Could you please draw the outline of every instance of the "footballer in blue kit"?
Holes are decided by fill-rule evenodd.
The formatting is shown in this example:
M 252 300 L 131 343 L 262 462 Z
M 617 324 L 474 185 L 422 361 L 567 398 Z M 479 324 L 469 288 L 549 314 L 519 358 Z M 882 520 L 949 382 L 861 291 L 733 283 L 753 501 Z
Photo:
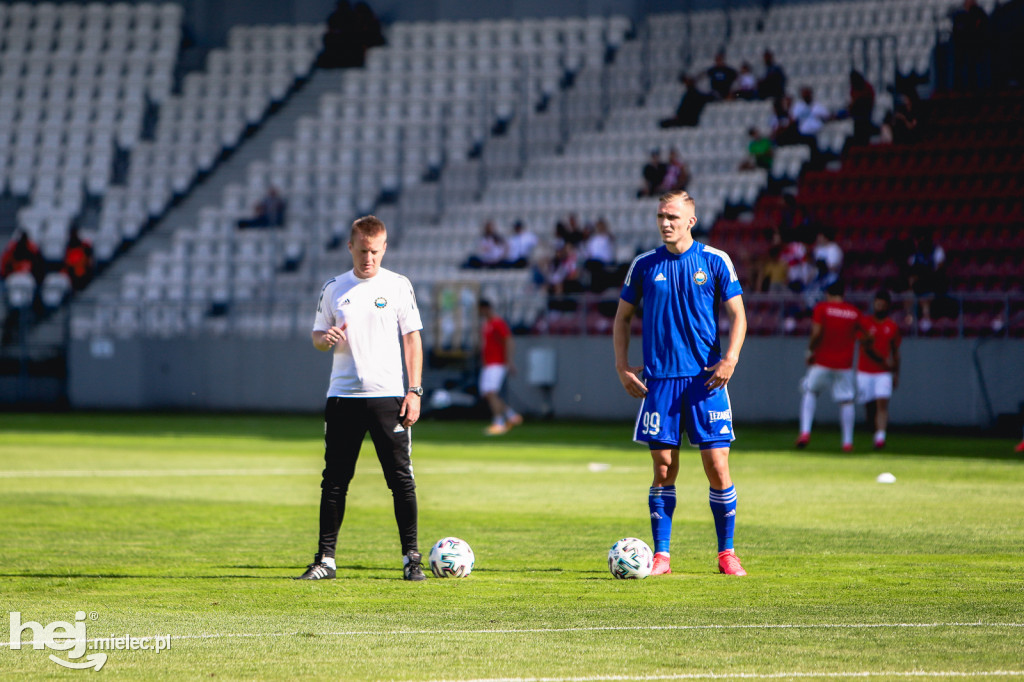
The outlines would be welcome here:
M 670 541 L 680 449 L 684 433 L 690 445 L 699 448 L 710 487 L 709 499 L 718 538 L 719 571 L 731 575 L 747 575 L 734 552 L 733 541 L 737 497 L 728 468 L 728 455 L 734 438 L 731 407 L 727 386 L 735 368 L 746 333 L 746 320 L 742 299 L 742 289 L 729 255 L 693 240 L 692 229 L 696 222 L 694 202 L 686 192 L 674 191 L 660 197 L 657 221 L 664 245 L 635 258 L 626 276 L 613 326 L 616 371 L 628 395 L 642 399 L 633 439 L 649 445 L 654 467 L 654 479 L 648 495 L 655 546 L 654 575 L 670 573 Z M 642 303 L 643 366 L 631 367 L 628 361 L 631 321 Z M 718 332 L 719 315 L 723 309 L 732 326 L 728 346 L 723 354 Z

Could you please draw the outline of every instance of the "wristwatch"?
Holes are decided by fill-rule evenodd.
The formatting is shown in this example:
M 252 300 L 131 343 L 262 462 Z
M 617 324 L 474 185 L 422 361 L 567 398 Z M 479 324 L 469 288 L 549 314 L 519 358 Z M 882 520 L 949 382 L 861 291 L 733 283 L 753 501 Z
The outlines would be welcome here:
M 420 386 L 410 386 L 407 392 L 413 393 L 420 397 L 424 396 L 424 389 Z

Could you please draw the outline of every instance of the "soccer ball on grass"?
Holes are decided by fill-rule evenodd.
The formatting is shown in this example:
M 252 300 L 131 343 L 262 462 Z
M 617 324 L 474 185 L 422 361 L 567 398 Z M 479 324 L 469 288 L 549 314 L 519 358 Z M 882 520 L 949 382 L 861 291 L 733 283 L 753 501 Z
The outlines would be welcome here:
M 608 566 L 611 573 L 616 579 L 643 579 L 650 575 L 653 564 L 653 553 L 650 547 L 641 539 L 628 537 L 620 540 L 613 545 L 608 554 Z
M 467 577 L 473 570 L 475 559 L 474 553 L 468 543 L 456 537 L 445 537 L 432 546 L 429 556 L 429 565 L 435 577 L 442 578 L 454 577 L 458 578 Z

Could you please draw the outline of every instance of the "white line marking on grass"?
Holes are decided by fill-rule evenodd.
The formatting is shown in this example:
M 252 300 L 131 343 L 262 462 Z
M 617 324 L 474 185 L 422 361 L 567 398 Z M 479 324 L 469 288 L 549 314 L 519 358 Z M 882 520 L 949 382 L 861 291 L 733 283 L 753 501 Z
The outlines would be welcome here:
M 276 476 L 309 475 L 317 472 L 313 470 L 281 469 L 266 469 L 262 470 L 244 469 L 127 469 L 123 470 L 60 470 L 42 471 L 36 470 L 14 471 L 0 471 L 0 479 L 33 478 L 140 478 L 148 478 L 161 476 L 172 477 L 197 477 L 206 476 L 217 477 L 226 476 L 230 477 L 241 476 Z
M 204 477 L 267 476 L 305 476 L 319 474 L 320 468 L 306 470 L 296 469 L 155 469 L 39 470 L 16 470 L 0 471 L 0 479 L 51 478 L 146 478 L 158 476 L 171 477 Z M 586 468 L 585 464 L 573 465 L 529 466 L 437 467 L 416 466 L 416 475 L 463 475 L 474 474 L 507 475 L 526 475 L 540 473 L 578 473 Z M 614 467 L 608 471 L 615 473 L 647 472 L 649 467 Z
M 843 679 L 850 678 L 895 677 L 922 678 L 958 677 L 1015 677 L 1024 676 L 1024 671 L 979 671 L 975 672 L 957 671 L 914 671 L 907 671 L 796 672 L 765 673 L 691 673 L 636 675 L 604 675 L 569 677 L 484 678 L 464 680 L 458 682 L 617 682 L 638 682 L 662 680 L 679 680 L 786 679 L 815 678 Z M 439 680 L 434 682 L 456 682 Z
M 392 630 L 388 631 L 364 630 L 333 631 L 314 633 L 304 631 L 256 633 L 210 633 L 170 635 L 171 640 L 201 640 L 239 638 L 270 638 L 314 635 L 318 637 L 331 636 L 389 636 L 393 637 L 431 635 L 541 634 L 591 632 L 651 631 L 719 630 L 836 629 L 897 629 L 920 628 L 1024 628 L 1024 623 L 946 622 L 928 623 L 868 623 L 846 624 L 825 623 L 813 624 L 724 624 L 645 626 L 591 626 L 556 628 L 463 629 L 459 630 Z M 0 648 L 9 646 L 11 642 L 0 642 Z M 23 645 L 29 645 L 33 642 L 22 640 Z

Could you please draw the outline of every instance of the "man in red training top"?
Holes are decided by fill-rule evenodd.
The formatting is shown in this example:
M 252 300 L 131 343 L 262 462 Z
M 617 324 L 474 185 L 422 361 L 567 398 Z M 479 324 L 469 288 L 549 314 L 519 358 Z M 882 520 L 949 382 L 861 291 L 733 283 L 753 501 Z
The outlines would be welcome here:
M 816 407 L 818 394 L 830 387 L 834 401 L 840 405 L 840 423 L 843 452 L 851 452 L 855 414 L 854 400 L 855 396 L 853 361 L 857 339 L 863 335 L 865 327 L 864 316 L 856 307 L 843 300 L 844 284 L 840 279 L 826 288 L 826 299 L 814 307 L 812 329 L 807 352 L 807 361 L 809 368 L 801 384 L 803 395 L 800 412 L 800 433 L 795 447 L 802 448 L 808 445 Z
M 478 305 L 478 310 L 481 321 L 481 344 L 482 366 L 479 381 L 479 390 L 482 397 L 488 402 L 492 415 L 492 423 L 486 430 L 487 435 L 500 435 L 505 433 L 513 426 L 521 425 L 523 419 L 499 395 L 507 373 L 514 371 L 513 357 L 514 353 L 514 344 L 511 332 L 506 322 L 494 312 L 492 305 L 487 299 L 481 299 Z
M 869 423 L 874 424 L 874 449 L 881 449 L 885 446 L 889 403 L 893 390 L 897 387 L 900 361 L 899 350 L 901 339 L 899 328 L 889 317 L 891 306 L 891 294 L 884 289 L 877 292 L 873 304 L 873 316 L 865 318 L 865 326 L 868 336 L 862 340 L 857 369 L 857 386 L 858 400 L 865 404 Z

